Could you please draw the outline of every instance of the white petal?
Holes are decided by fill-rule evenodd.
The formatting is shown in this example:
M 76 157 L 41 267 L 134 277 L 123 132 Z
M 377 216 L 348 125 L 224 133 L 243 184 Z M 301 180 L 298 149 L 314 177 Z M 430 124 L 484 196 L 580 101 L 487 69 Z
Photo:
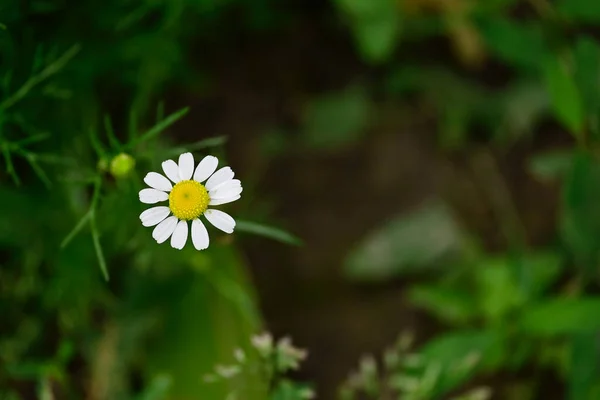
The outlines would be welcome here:
M 144 177 L 144 182 L 154 189 L 160 190 L 168 192 L 172 189 L 172 185 L 167 178 L 162 175 L 155 172 L 150 172 Z
M 216 191 L 216 193 L 210 195 L 211 200 L 212 199 L 217 199 L 228 198 L 240 195 L 244 189 L 240 186 L 236 186 L 238 187 L 233 187 L 221 189 Z
M 238 179 L 231 179 L 224 182 L 213 188 L 209 191 L 209 194 L 214 194 L 219 191 L 223 189 L 227 189 L 235 187 L 240 187 L 242 182 Z
M 215 188 L 222 183 L 232 179 L 234 177 L 234 173 L 230 167 L 223 167 L 214 173 L 208 180 L 205 185 L 206 189 L 210 191 Z
M 182 180 L 190 180 L 194 172 L 194 159 L 192 154 L 188 152 L 189 153 L 184 153 L 179 156 L 179 175 Z
M 152 236 L 159 244 L 164 242 L 171 236 L 177 225 L 178 219 L 174 216 L 172 216 L 167 218 L 160 223 L 155 227 L 153 231 Z
M 208 156 L 204 157 L 198 165 L 194 173 L 193 179 L 200 182 L 204 181 L 214 173 L 218 164 L 218 160 L 215 156 Z
M 156 225 L 165 219 L 169 215 L 170 211 L 169 207 L 163 206 L 158 206 L 146 210 L 140 214 L 140 219 L 143 226 L 148 227 Z
M 194 247 L 198 250 L 203 250 L 209 247 L 209 237 L 207 229 L 204 225 L 198 218 L 192 221 L 191 236 Z
M 239 195 L 233 197 L 218 199 L 211 199 L 209 203 L 210 206 L 213 206 L 225 204 L 235 201 L 241 198 L 241 196 Z
M 166 192 L 150 188 L 145 188 L 147 189 L 142 189 L 139 193 L 139 199 L 142 203 L 151 204 L 167 200 L 169 196 Z
M 209 222 L 217 228 L 227 233 L 233 233 L 235 225 L 235 220 L 230 216 L 226 213 L 219 210 L 213 209 L 209 209 L 204 214 Z
M 187 240 L 188 232 L 188 225 L 186 221 L 182 220 L 178 222 L 178 223 L 171 237 L 171 246 L 176 249 L 180 250 L 184 247 Z
M 178 183 L 181 179 L 179 175 L 179 168 L 177 164 L 172 160 L 167 160 L 162 163 L 162 168 L 164 172 L 169 179 L 175 183 Z

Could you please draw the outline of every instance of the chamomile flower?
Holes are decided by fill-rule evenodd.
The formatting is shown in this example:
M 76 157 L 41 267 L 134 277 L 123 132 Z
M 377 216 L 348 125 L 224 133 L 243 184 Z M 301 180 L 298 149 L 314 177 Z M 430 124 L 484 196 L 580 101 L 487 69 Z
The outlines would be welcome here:
M 217 170 L 218 160 L 215 156 L 205 156 L 196 167 L 192 153 L 185 153 L 180 155 L 177 164 L 172 159 L 162 162 L 162 168 L 166 176 L 155 172 L 150 172 L 145 176 L 144 181 L 150 188 L 145 188 L 139 192 L 139 198 L 142 203 L 151 204 L 168 201 L 168 206 L 158 206 L 148 209 L 141 213 L 140 218 L 142 225 L 148 227 L 155 226 L 152 236 L 158 243 L 162 243 L 170 238 L 170 243 L 173 248 L 182 249 L 186 244 L 191 223 L 191 236 L 194 247 L 198 250 L 206 249 L 209 245 L 209 233 L 200 218 L 202 216 L 218 229 L 226 233 L 233 233 L 236 224 L 234 219 L 225 212 L 209 207 L 225 204 L 238 200 L 241 196 L 242 188 L 240 180 L 234 179 L 234 173 L 228 165 Z

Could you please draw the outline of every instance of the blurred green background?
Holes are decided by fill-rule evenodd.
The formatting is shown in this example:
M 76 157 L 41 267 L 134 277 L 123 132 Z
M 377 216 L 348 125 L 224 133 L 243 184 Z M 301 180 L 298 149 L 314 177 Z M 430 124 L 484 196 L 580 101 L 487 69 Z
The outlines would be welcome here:
M 585 0 L 1 0 L 0 17 L 0 400 L 35 399 L 178 399 L 277 400 L 328 399 L 598 400 L 600 391 L 600 1 Z M 156 244 L 137 217 L 146 207 L 137 200 L 143 176 L 184 151 L 215 155 L 231 165 L 244 184 L 242 200 L 223 208 L 239 221 L 234 236 L 210 230 L 211 247 L 202 252 Z M 283 339 L 287 334 L 308 356 Z

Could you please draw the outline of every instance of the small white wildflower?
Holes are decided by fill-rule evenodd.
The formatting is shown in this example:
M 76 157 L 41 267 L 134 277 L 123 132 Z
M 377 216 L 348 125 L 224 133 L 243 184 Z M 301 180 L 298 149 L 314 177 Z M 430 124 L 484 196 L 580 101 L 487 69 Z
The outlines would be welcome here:
M 195 169 L 194 157 L 190 152 L 179 155 L 178 165 L 172 160 L 168 160 L 162 163 L 162 168 L 166 176 L 155 172 L 150 172 L 145 177 L 143 181 L 151 187 L 139 191 L 139 198 L 142 203 L 153 204 L 169 200 L 169 206 L 158 206 L 145 210 L 140 216 L 143 225 L 147 227 L 156 226 L 153 231 L 152 236 L 158 243 L 162 243 L 171 237 L 171 247 L 181 249 L 185 246 L 188 235 L 188 221 L 191 221 L 191 236 L 194 247 L 199 251 L 209 247 L 209 236 L 206 228 L 199 218 L 202 214 L 213 225 L 218 229 L 226 233 L 233 233 L 236 224 L 234 219 L 223 211 L 207 208 L 228 203 L 240 199 L 243 188 L 239 179 L 233 179 L 235 173 L 227 166 L 216 170 L 219 160 L 213 156 L 205 156 Z
M 236 348 L 234 352 L 234 358 L 241 364 L 243 364 L 245 362 L 246 358 L 245 352 L 240 348 Z
M 360 363 L 360 372 L 366 376 L 375 375 L 377 374 L 377 365 L 375 360 L 372 355 L 365 355 L 361 358 Z
M 309 400 L 314 399 L 316 395 L 313 389 L 309 388 L 302 388 L 298 393 L 299 397 L 303 399 Z
M 305 360 L 308 351 L 294 347 L 291 343 L 291 339 L 288 337 L 284 337 L 279 340 L 277 344 L 277 348 L 279 355 L 279 367 L 284 370 L 288 369 L 299 369 L 299 362 Z
M 240 367 L 236 365 L 217 365 L 215 368 L 216 375 L 217 374 L 223 378 L 227 379 L 231 378 L 236 375 L 240 372 Z
M 390 384 L 396 389 L 401 390 L 407 394 L 409 393 L 413 393 L 418 391 L 420 387 L 420 380 L 412 376 L 400 374 L 395 376 L 391 379 Z
M 273 346 L 273 339 L 270 333 L 264 333 L 262 334 L 253 336 L 251 340 L 253 345 L 259 352 L 262 356 L 266 357 L 271 353 Z
M 482 386 L 484 387 L 479 387 L 474 389 L 470 391 L 469 395 L 471 400 L 489 400 L 492 396 L 492 391 L 490 387 L 488 387 Z

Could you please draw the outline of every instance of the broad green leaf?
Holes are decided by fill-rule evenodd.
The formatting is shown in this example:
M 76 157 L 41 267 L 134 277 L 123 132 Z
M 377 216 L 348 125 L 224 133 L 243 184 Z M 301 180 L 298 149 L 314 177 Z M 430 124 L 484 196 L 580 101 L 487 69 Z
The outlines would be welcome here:
M 502 335 L 498 332 L 491 330 L 465 330 L 444 334 L 426 344 L 419 352 L 430 361 L 437 361 L 449 366 L 461 362 L 465 356 L 472 354 L 479 356 L 474 358 L 479 360 L 478 364 L 484 367 L 494 367 L 499 365 L 500 361 L 504 358 L 503 351 L 504 344 Z
M 524 310 L 520 319 L 520 325 L 522 330 L 528 334 L 540 336 L 552 336 L 600 331 L 600 297 L 585 297 L 580 299 L 572 298 L 557 298 L 545 300 Z
M 460 254 L 462 250 L 462 234 L 453 217 L 446 206 L 437 202 L 431 202 L 407 215 L 397 216 L 368 236 L 346 258 L 344 268 L 346 273 L 350 278 L 360 280 L 385 280 L 404 273 L 429 270 L 440 260 Z
M 588 37 L 582 37 L 577 40 L 574 50 L 575 74 L 575 79 L 578 89 L 581 94 L 583 102 L 586 112 L 590 115 L 597 113 L 600 109 L 600 47 L 595 39 Z
M 574 400 L 589 400 L 598 398 L 600 387 L 600 382 L 597 380 L 600 375 L 600 343 L 597 332 L 572 335 L 570 342 L 571 357 L 568 370 L 569 375 L 568 379 L 569 385 L 569 399 Z
M 531 282 L 526 293 L 529 300 L 542 296 L 558 279 L 563 269 L 563 258 L 558 253 L 551 251 L 538 251 L 538 252 L 522 255 L 519 266 L 524 269 Z
M 546 46 L 541 28 L 538 23 L 520 23 L 506 19 L 489 19 L 481 22 L 480 26 L 482 34 L 491 51 L 499 58 L 504 61 L 522 68 L 531 69 L 536 69 L 547 52 Z
M 591 156 L 584 153 L 574 153 L 570 170 L 567 176 L 562 195 L 562 212 L 560 216 L 559 226 L 562 239 L 572 254 L 577 264 L 587 272 L 593 274 L 597 267 L 600 256 L 600 205 L 600 163 Z
M 575 138 L 580 138 L 583 132 L 585 117 L 581 96 L 572 76 L 567 70 L 565 66 L 557 58 L 546 58 L 542 68 L 546 85 L 552 104 L 555 116 L 569 131 Z
M 476 301 L 467 293 L 458 289 L 448 288 L 440 286 L 417 286 L 410 289 L 408 295 L 411 302 L 416 306 L 427 310 L 442 320 L 454 324 L 464 324 L 470 321 L 474 318 L 477 308 Z
M 493 324 L 499 324 L 503 322 L 510 312 L 522 304 L 525 300 L 523 292 L 519 289 L 516 283 L 515 277 L 507 259 L 491 259 L 486 261 L 476 268 L 475 274 L 478 290 L 478 299 L 477 303 L 486 318 Z
M 595 1 L 585 0 L 557 0 L 556 8 L 560 14 L 574 21 L 585 23 L 600 23 L 600 3 Z
M 136 400 L 162 400 L 167 398 L 168 392 L 172 384 L 172 379 L 167 375 L 158 375 L 154 377 L 148 386 L 143 392 L 143 393 L 138 396 Z
M 402 22 L 401 9 L 395 0 L 336 0 L 337 5 L 348 17 L 352 29 L 358 45 L 358 50 L 366 61 L 375 64 L 381 63 L 387 60 L 392 54 L 397 43 Z
M 349 14 L 353 17 L 359 19 L 372 19 L 380 17 L 397 9 L 397 7 L 393 0 L 335 0 L 336 4 L 341 8 L 341 10 Z
M 387 61 L 393 53 L 397 43 L 401 27 L 401 23 L 398 14 L 392 12 L 384 15 L 377 19 L 361 20 L 356 22 L 353 28 L 360 51 L 364 59 L 369 63 L 378 64 Z
M 308 104 L 304 114 L 305 128 L 304 139 L 309 146 L 317 148 L 328 149 L 356 143 L 364 134 L 368 124 L 371 110 L 371 104 L 366 92 L 362 87 L 351 87 L 338 93 L 326 95 L 315 99 Z
M 438 363 L 442 368 L 443 373 L 440 377 L 439 394 L 443 394 L 449 390 L 455 389 L 461 384 L 465 382 L 479 370 L 492 371 L 499 367 L 506 356 L 507 349 L 504 337 L 498 332 L 490 330 L 471 330 L 467 331 L 459 331 L 442 335 L 426 344 L 419 352 L 429 363 Z

